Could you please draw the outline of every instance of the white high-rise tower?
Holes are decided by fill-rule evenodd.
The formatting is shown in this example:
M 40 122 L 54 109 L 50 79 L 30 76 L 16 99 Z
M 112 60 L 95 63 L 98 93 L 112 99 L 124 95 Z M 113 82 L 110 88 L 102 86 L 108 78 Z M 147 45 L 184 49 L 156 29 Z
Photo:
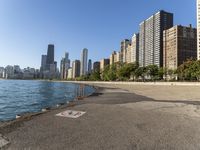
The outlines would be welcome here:
M 87 73 L 87 68 L 88 54 L 88 49 L 84 48 L 81 54 L 81 64 L 80 71 L 80 75 L 86 75 Z

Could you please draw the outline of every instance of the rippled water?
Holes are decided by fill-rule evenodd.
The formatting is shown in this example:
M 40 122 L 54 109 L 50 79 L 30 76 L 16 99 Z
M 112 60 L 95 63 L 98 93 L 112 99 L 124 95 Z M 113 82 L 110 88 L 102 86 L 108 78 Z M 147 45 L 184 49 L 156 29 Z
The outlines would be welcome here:
M 14 119 L 17 114 L 20 114 L 30 112 L 36 112 L 41 111 L 42 108 L 50 107 L 54 107 L 57 104 L 61 103 L 65 103 L 72 100 L 76 97 L 79 85 L 75 84 L 67 83 L 56 82 L 38 81 L 13 80 L 0 80 L 0 121 L 4 121 Z M 87 85 L 84 89 L 85 96 L 94 92 L 94 89 L 88 86 Z

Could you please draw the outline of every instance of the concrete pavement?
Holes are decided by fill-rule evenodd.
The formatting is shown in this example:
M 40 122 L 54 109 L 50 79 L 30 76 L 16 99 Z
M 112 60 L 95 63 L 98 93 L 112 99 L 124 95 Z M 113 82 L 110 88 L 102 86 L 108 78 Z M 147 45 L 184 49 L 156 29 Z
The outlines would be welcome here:
M 9 147 L 5 149 L 15 150 L 17 149 L 50 150 L 64 149 L 69 150 L 106 150 L 110 149 L 117 150 L 135 150 L 133 149 L 150 150 L 180 150 L 195 150 L 200 149 L 200 109 L 198 102 L 190 100 L 189 103 L 185 100 L 175 100 L 171 101 L 161 100 L 156 100 L 149 97 L 136 94 L 125 90 L 109 88 L 101 88 L 96 94 L 81 101 L 75 102 L 77 103 L 74 107 L 57 109 L 41 115 L 33 117 L 32 119 L 20 123 L 15 127 L 0 129 L 0 133 L 7 137 L 10 143 Z M 87 112 L 84 115 L 76 119 L 58 117 L 54 115 L 68 109 L 70 109 Z

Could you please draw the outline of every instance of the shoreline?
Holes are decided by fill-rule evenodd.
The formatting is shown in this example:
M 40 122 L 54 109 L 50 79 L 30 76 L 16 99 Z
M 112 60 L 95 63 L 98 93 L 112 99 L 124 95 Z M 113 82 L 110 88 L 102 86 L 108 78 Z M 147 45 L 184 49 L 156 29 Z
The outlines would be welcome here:
M 24 149 L 28 148 L 39 149 L 63 149 L 67 147 L 67 149 L 107 149 L 132 149 L 135 147 L 139 147 L 143 149 L 155 149 L 156 146 L 159 149 L 166 148 L 166 149 L 189 148 L 192 144 L 197 149 L 199 149 L 199 140 L 191 140 L 186 137 L 191 136 L 196 138 L 194 139 L 199 139 L 200 137 L 198 132 L 200 132 L 198 124 L 200 123 L 200 99 L 194 99 L 200 97 L 198 86 L 153 86 L 137 85 L 137 86 L 106 84 L 95 84 L 98 88 L 93 95 L 86 98 L 82 101 L 75 101 L 69 105 L 54 109 L 17 122 L 13 124 L 8 125 L 3 128 L 0 127 L 0 134 L 11 143 L 7 147 L 13 149 Z M 55 114 L 68 110 L 83 111 L 87 113 L 81 117 L 76 119 L 56 117 Z M 174 96 L 178 99 L 173 100 Z M 109 136 L 109 142 L 107 139 Z
M 73 83 L 71 84 L 76 84 L 81 85 L 88 86 L 94 89 L 94 92 L 87 95 L 79 98 L 80 97 L 75 97 L 74 99 L 70 100 L 65 103 L 59 104 L 57 104 L 54 106 L 46 108 L 42 108 L 40 111 L 36 112 L 30 112 L 19 114 L 16 115 L 16 117 L 16 118 L 14 118 L 10 120 L 4 121 L 0 121 L 0 134 L 2 130 L 6 130 L 3 128 L 12 128 L 12 126 L 16 126 L 16 124 L 19 124 L 25 121 L 27 121 L 33 119 L 33 117 L 41 115 L 52 111 L 61 109 L 66 108 L 72 107 L 76 105 L 78 101 L 80 101 L 95 94 L 99 88 L 99 87 L 87 84 L 79 83 Z M 48 81 L 51 82 L 58 82 L 56 81 Z M 17 118 L 17 116 L 19 116 L 19 118 Z

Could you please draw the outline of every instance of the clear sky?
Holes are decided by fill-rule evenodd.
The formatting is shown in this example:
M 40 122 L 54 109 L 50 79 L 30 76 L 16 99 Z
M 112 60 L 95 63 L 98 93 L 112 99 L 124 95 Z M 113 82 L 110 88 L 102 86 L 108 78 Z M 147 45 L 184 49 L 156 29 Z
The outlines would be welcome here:
M 162 9 L 166 11 L 174 13 L 174 24 L 188 25 L 191 24 L 196 27 L 196 11 L 195 0 L 0 0 L 0 66 L 12 65 L 17 64 L 23 68 L 28 66 L 38 68 L 40 67 L 41 59 L 41 55 L 47 53 L 47 46 L 50 42 L 55 45 L 55 60 L 59 63 L 65 51 L 69 52 L 71 60 L 80 59 L 80 53 L 83 48 L 88 48 L 89 52 L 89 57 L 94 61 L 109 57 L 109 56 L 113 50 L 119 50 L 120 46 L 120 41 L 126 38 L 131 38 L 132 34 L 139 31 L 139 23 L 146 19 L 156 12 Z

